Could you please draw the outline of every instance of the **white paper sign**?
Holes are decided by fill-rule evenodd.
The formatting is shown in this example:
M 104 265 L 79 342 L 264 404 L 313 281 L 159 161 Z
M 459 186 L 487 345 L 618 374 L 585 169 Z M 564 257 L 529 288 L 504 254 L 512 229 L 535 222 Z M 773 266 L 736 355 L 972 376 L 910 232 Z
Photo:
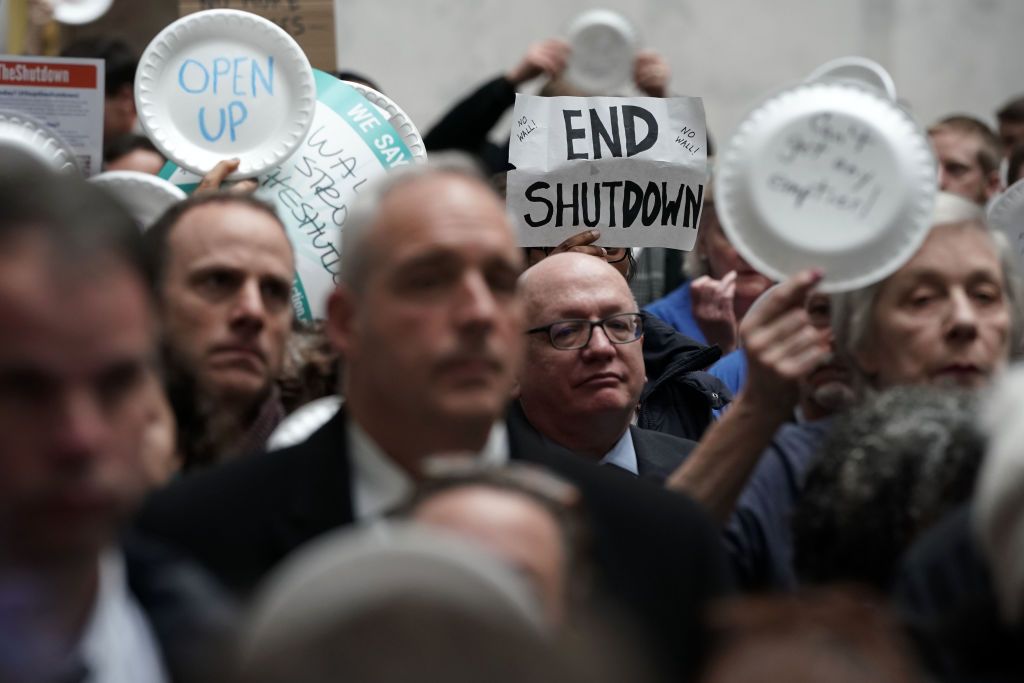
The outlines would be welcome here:
M 707 178 L 705 116 L 700 98 L 541 97 L 517 95 L 509 159 L 514 168 L 508 175 L 507 201 L 510 218 L 518 229 L 522 246 L 554 246 L 584 229 L 596 228 L 601 230 L 600 245 L 616 247 L 664 247 L 691 251 L 695 241 Z
M 70 146 L 83 173 L 88 176 L 101 172 L 102 161 L 105 74 L 103 60 L 92 59 L 48 58 L 0 55 L 0 108 L 22 112 L 45 124 Z

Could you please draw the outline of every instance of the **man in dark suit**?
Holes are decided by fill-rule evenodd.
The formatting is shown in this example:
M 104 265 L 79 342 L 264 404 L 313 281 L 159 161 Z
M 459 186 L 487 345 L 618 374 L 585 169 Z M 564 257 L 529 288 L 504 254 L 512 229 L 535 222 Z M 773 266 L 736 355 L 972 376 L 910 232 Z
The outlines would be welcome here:
M 57 175 L 15 149 L 0 145 L 0 329 L 0 502 L 0 659 L 0 681 L 119 681 L 220 680 L 209 656 L 222 654 L 230 612 L 213 587 L 195 569 L 141 538 L 118 541 L 118 529 L 142 498 L 149 479 L 140 443 L 152 418 L 156 352 L 155 313 L 144 275 L 139 231 L 131 217 L 96 186 L 73 174 Z
M 534 429 L 547 441 L 598 462 L 662 484 L 696 444 L 692 441 L 631 426 L 645 379 L 642 339 L 644 330 L 642 316 L 626 281 L 606 261 L 583 254 L 569 252 L 550 256 L 529 269 L 521 280 L 520 293 L 524 301 L 527 333 L 525 361 L 519 373 L 517 395 L 525 421 L 512 421 L 515 428 Z
M 436 453 L 468 451 L 497 466 L 514 456 L 535 460 L 564 475 L 580 488 L 595 528 L 595 554 L 610 594 L 638 619 L 676 670 L 692 672 L 700 649 L 699 613 L 706 602 L 726 589 L 727 578 L 717 536 L 696 505 L 683 497 L 561 453 L 545 453 L 542 445 L 510 431 L 503 420 L 524 343 L 522 303 L 515 290 L 523 259 L 499 200 L 481 179 L 463 168 L 404 168 L 363 194 L 349 216 L 343 237 L 343 281 L 329 301 L 327 331 L 345 361 L 345 407 L 305 442 L 294 447 L 239 460 L 182 481 L 152 499 L 140 520 L 142 527 L 186 549 L 239 591 L 249 591 L 271 568 L 301 544 L 335 527 L 380 516 L 404 500 L 413 488 L 422 459 Z

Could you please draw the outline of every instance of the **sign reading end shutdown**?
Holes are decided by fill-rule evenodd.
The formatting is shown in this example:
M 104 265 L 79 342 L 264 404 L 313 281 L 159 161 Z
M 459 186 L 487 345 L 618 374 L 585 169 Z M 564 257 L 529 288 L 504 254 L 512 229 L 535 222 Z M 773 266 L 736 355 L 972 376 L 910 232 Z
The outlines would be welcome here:
M 508 209 L 523 246 L 554 246 L 584 229 L 599 228 L 602 235 L 599 245 L 621 247 L 664 247 L 690 251 L 694 246 L 707 177 L 706 132 L 703 107 L 700 98 L 541 97 L 517 95 L 512 132 L 507 193 Z

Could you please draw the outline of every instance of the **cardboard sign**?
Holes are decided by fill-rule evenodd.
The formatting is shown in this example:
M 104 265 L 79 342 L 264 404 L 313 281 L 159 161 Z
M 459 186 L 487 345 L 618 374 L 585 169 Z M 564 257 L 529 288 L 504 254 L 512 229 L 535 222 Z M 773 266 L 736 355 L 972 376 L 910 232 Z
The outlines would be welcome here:
M 100 172 L 102 163 L 105 73 L 103 60 L 85 59 L 28 57 L 3 55 L 0 59 L 0 108 L 24 113 L 45 124 L 67 143 L 75 155 L 79 166 L 87 177 Z
M 511 136 L 510 161 L 514 168 L 508 175 L 507 201 L 510 218 L 518 228 L 522 246 L 555 246 L 568 237 L 588 228 L 601 229 L 600 245 L 615 247 L 663 247 L 691 251 L 695 242 L 707 177 L 705 116 L 700 98 L 541 97 L 517 95 Z
M 369 181 L 393 169 L 425 160 L 420 136 L 402 111 L 383 96 L 367 89 L 367 97 L 352 86 L 324 72 L 314 71 L 319 97 L 311 129 L 295 153 L 283 163 L 260 177 L 256 196 L 273 205 L 286 228 L 295 251 L 297 272 L 292 294 L 295 316 L 302 321 L 324 318 L 327 296 L 341 278 L 341 236 L 352 202 Z M 159 174 L 187 192 L 194 191 L 200 179 L 169 162 Z
M 334 0 L 179 0 L 179 16 L 210 9 L 236 9 L 252 12 L 276 23 L 298 42 L 315 68 L 332 71 L 337 68 L 335 41 Z

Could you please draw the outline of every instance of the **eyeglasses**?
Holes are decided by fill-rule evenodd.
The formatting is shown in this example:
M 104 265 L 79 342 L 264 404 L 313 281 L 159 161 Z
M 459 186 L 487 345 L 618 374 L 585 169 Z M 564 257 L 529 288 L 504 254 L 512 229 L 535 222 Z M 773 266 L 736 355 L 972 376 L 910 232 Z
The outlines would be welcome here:
M 604 247 L 605 251 L 604 260 L 609 263 L 618 263 L 627 258 L 630 250 L 629 248 L 616 248 Z M 549 256 L 556 247 L 529 247 L 532 249 L 538 249 L 544 252 L 545 257 Z
M 579 319 L 564 320 L 527 330 L 525 334 L 544 333 L 548 334 L 551 345 L 557 350 L 573 350 L 586 347 L 591 339 L 594 327 L 601 327 L 609 341 L 614 344 L 624 344 L 636 341 L 643 336 L 643 317 L 637 311 L 612 315 L 602 320 L 594 321 Z

